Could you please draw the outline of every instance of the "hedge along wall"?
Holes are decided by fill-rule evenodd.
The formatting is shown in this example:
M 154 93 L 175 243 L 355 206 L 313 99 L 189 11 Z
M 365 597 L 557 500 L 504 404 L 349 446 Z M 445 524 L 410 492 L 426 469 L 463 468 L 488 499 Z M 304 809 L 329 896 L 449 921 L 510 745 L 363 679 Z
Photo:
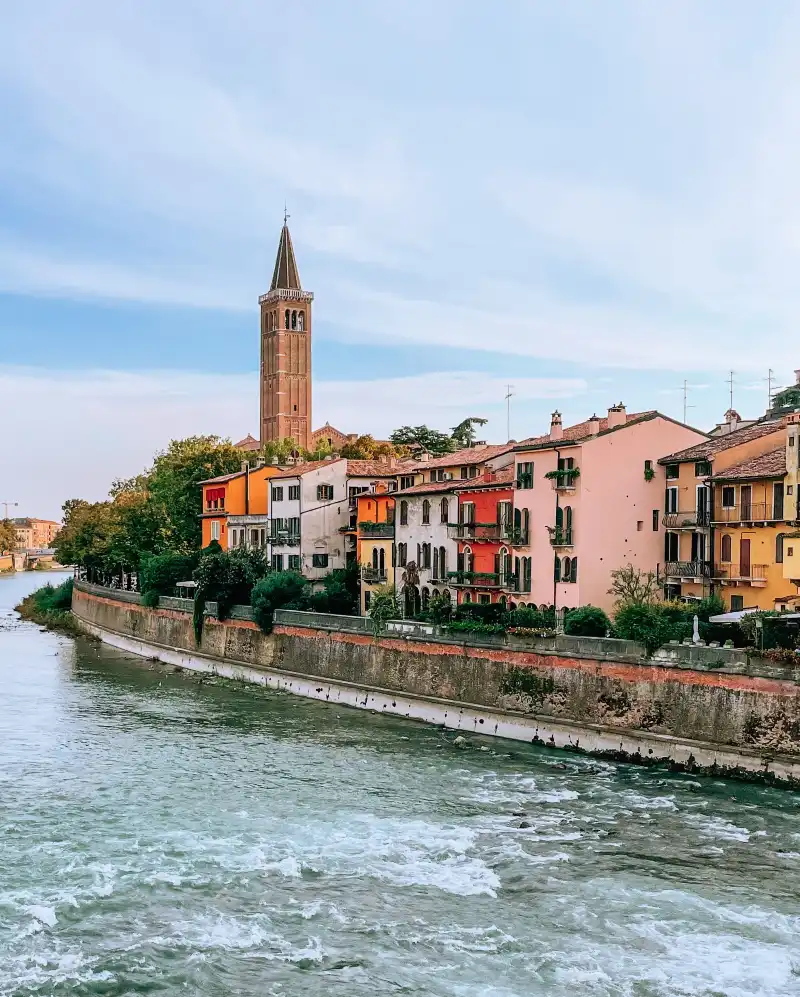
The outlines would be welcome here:
M 623 730 L 636 730 L 764 752 L 767 758 L 776 752 L 800 759 L 800 689 L 791 668 L 774 666 L 774 677 L 746 674 L 741 664 L 738 673 L 723 662 L 717 666 L 676 664 L 626 658 L 596 658 L 555 649 L 532 650 L 515 647 L 480 647 L 410 636 L 372 636 L 365 633 L 288 624 L 280 613 L 273 635 L 264 635 L 252 622 L 206 620 L 200 649 L 195 647 L 190 614 L 169 609 L 150 609 L 98 593 L 78 584 L 73 597 L 73 611 L 81 619 L 100 628 L 160 646 L 200 653 L 216 660 L 280 670 L 359 686 L 476 705 L 496 710 Z

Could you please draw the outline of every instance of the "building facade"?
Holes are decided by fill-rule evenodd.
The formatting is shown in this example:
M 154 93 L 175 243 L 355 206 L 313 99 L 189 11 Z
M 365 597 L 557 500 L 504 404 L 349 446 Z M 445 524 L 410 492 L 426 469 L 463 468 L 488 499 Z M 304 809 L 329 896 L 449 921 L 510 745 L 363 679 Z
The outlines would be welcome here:
M 311 380 L 312 293 L 302 288 L 288 226 L 285 221 L 281 233 L 270 290 L 259 298 L 261 327 L 260 408 L 260 443 L 291 437 L 299 447 L 308 448 L 310 442 L 312 413 Z
M 269 479 L 280 472 L 280 468 L 272 466 L 250 467 L 245 461 L 240 471 L 199 482 L 202 492 L 202 510 L 201 514 L 202 546 L 206 547 L 213 541 L 217 541 L 224 550 L 242 546 L 264 548 L 268 546 L 270 499 Z
M 623 404 L 610 407 L 606 417 L 591 416 L 590 420 L 565 428 L 558 412 L 553 413 L 549 434 L 519 443 L 515 449 L 514 501 L 515 517 L 527 515 L 530 542 L 523 555 L 531 557 L 531 592 L 518 594 L 518 602 L 567 608 L 590 604 L 611 612 L 615 598 L 610 594 L 611 572 L 629 564 L 644 571 L 656 571 L 663 552 L 664 534 L 662 519 L 665 473 L 658 457 L 676 446 L 687 446 L 706 439 L 704 434 L 655 411 L 628 414 Z
M 432 482 L 428 481 L 397 492 L 397 511 L 395 527 L 396 543 L 396 586 L 398 601 L 407 616 L 412 615 L 436 595 L 455 602 L 456 590 L 452 588 L 448 575 L 457 567 L 458 539 L 450 531 L 451 524 L 458 522 L 458 492 L 454 481 Z
M 24 517 L 14 519 L 13 523 L 16 530 L 17 542 L 19 548 L 24 550 L 29 549 L 49 549 L 56 535 L 59 531 L 61 524 L 55 521 Z
M 367 614 L 372 595 L 376 588 L 386 585 L 394 589 L 396 556 L 395 541 L 395 496 L 388 489 L 387 482 L 379 482 L 376 487 L 356 495 L 358 556 L 361 582 L 361 614 Z

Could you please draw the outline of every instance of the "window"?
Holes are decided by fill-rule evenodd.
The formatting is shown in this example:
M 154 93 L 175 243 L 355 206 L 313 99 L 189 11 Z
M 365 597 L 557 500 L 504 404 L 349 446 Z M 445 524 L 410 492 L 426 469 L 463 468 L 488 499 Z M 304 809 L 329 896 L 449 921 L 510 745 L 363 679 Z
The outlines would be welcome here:
M 730 608 L 732 612 L 736 612 L 744 610 L 744 597 L 740 595 L 732 595 L 730 601 Z
M 429 543 L 424 543 L 421 547 L 420 567 L 428 570 L 431 566 L 432 545 Z
M 658 531 L 659 527 L 659 519 L 660 517 L 659 510 L 655 509 L 652 512 L 652 531 Z
M 577 556 L 572 558 L 571 575 L 571 581 L 576 584 L 578 580 L 578 560 Z
M 288 488 L 288 500 L 292 501 L 300 499 L 300 485 L 289 485 Z
M 272 571 L 283 571 L 283 554 L 273 554 L 271 561 Z
M 568 583 L 572 581 L 571 574 L 571 558 L 567 556 L 562 559 L 562 567 L 561 578 L 562 582 Z
M 289 517 L 286 521 L 286 527 L 290 537 L 299 538 L 300 534 L 300 517 Z
M 426 525 L 430 523 L 430 504 L 429 500 L 425 499 L 422 504 L 422 524 Z
M 294 330 L 297 326 L 297 314 L 296 310 L 292 310 L 291 315 L 291 328 Z
M 489 594 L 481 593 L 478 598 L 479 604 L 491 604 L 491 598 Z
M 784 540 L 785 534 L 778 534 L 776 537 L 776 546 L 775 559 L 776 563 L 783 563 L 784 557 Z
M 476 477 L 479 475 L 479 469 L 477 465 L 473 465 L 469 467 L 469 478 Z
M 705 460 L 695 463 L 695 477 L 705 477 L 711 474 L 711 466 L 709 461 Z
M 284 324 L 286 329 L 289 329 L 290 323 L 290 310 L 286 308 L 284 318 Z
M 301 560 L 300 555 L 288 555 L 288 569 L 294 571 L 301 571 Z
M 665 562 L 674 562 L 679 560 L 679 534 L 672 532 L 667 532 L 665 535 Z
M 467 479 L 468 477 L 468 467 L 466 466 L 461 466 L 460 471 L 460 478 L 463 479 Z
M 773 509 L 772 511 L 773 519 L 780 521 L 784 519 L 784 487 L 783 482 L 777 482 L 773 484 Z
M 273 486 L 272 491 L 271 498 L 273 502 L 283 501 L 283 494 L 284 490 L 282 486 Z
M 789 436 L 788 440 L 788 444 L 791 448 L 795 446 L 795 437 L 793 436 Z
M 220 537 L 220 522 L 217 520 L 213 520 L 210 525 L 210 534 L 211 540 L 219 541 Z
M 473 502 L 462 502 L 459 508 L 460 520 L 461 524 L 475 524 L 475 507 Z
M 652 460 L 645 460 L 644 463 L 644 468 L 645 472 L 651 472 L 653 471 Z
M 414 475 L 405 475 L 400 477 L 400 488 L 403 489 L 413 487 L 414 483 Z
M 402 500 L 400 504 L 400 525 L 408 525 L 408 504 L 407 500 Z
M 449 503 L 447 498 L 442 498 L 440 505 L 440 522 L 444 524 L 448 523 L 449 519 Z
M 732 556 L 732 540 L 731 535 L 722 535 L 720 547 L 720 557 L 721 561 L 727 563 L 731 562 Z
M 258 547 L 259 543 L 259 532 L 256 528 L 251 530 L 250 544 L 253 548 Z
M 304 331 L 304 310 L 299 310 L 298 313 L 298 331 Z
M 532 585 L 532 561 L 531 557 L 522 557 L 522 590 L 525 592 L 530 592 Z
M 665 512 L 668 514 L 676 514 L 678 511 L 678 487 L 668 487 L 665 491 Z
M 561 559 L 556 555 L 554 562 L 554 578 L 555 582 L 561 582 Z
M 369 611 L 371 599 L 371 594 L 372 594 L 370 590 L 366 590 L 364 594 L 364 604 L 365 612 Z
M 334 496 L 334 489 L 332 485 L 326 484 L 317 485 L 317 500 L 333 500 Z
M 724 486 L 722 489 L 722 508 L 735 508 L 735 488 L 732 486 Z
M 439 549 L 439 577 L 445 580 L 447 573 L 447 555 L 445 546 L 441 546 Z
M 786 494 L 789 495 L 793 495 L 793 485 L 789 484 L 791 485 L 787 485 L 786 490 Z
M 665 475 L 667 479 L 677 479 L 679 476 L 679 464 L 676 463 L 666 464 L 666 475 Z
M 397 543 L 397 562 L 399 567 L 405 567 L 407 563 L 407 543 Z
M 533 462 L 521 462 L 517 465 L 516 486 L 519 489 L 529 489 L 533 487 L 533 480 L 534 466 Z
M 324 568 L 328 567 L 329 560 L 329 556 L 327 553 L 323 554 L 316 554 L 312 554 L 312 567 L 317 568 Z
M 788 546 L 786 549 L 786 556 L 788 557 L 792 557 L 794 556 L 793 551 L 793 546 Z
M 643 521 L 637 521 L 637 531 L 639 532 L 643 531 L 644 523 Z

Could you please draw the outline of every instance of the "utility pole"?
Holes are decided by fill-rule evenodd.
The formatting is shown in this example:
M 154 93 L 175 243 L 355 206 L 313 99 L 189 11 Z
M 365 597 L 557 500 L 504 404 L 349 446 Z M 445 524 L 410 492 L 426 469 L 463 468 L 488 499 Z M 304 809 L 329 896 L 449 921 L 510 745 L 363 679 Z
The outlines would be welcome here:
M 8 511 L 9 507 L 17 507 L 19 502 L 0 500 L 0 504 L 4 505 L 4 519 L 8 520 Z
M 507 441 L 511 440 L 510 421 L 510 407 L 511 401 L 510 401 L 514 394 L 512 390 L 513 386 L 514 385 L 508 384 L 505 399 L 507 403 Z

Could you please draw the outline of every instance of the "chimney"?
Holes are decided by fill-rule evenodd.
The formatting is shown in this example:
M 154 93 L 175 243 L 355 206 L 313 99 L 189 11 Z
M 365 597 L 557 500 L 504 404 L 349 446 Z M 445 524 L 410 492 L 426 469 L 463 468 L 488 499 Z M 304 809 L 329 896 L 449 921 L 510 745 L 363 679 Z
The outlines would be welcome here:
M 549 435 L 550 440 L 555 441 L 562 439 L 563 435 L 563 431 L 562 420 L 560 412 L 557 410 L 552 413 L 550 430 Z
M 245 460 L 241 462 L 241 472 L 246 472 L 249 466 L 249 462 Z
M 741 418 L 738 412 L 732 408 L 727 410 L 724 415 L 724 419 L 727 426 L 727 432 L 730 433 L 734 432 L 737 428 Z
M 795 371 L 796 383 L 800 385 L 800 369 L 796 369 Z
M 394 470 L 397 465 L 397 458 L 394 456 L 390 456 L 388 459 L 388 464 L 390 469 Z
M 588 430 L 590 435 L 593 436 L 598 435 L 600 431 L 600 422 L 599 418 L 595 413 L 588 419 Z
M 608 409 L 608 428 L 611 429 L 620 426 L 625 425 L 627 420 L 627 415 L 625 406 L 621 401 Z

